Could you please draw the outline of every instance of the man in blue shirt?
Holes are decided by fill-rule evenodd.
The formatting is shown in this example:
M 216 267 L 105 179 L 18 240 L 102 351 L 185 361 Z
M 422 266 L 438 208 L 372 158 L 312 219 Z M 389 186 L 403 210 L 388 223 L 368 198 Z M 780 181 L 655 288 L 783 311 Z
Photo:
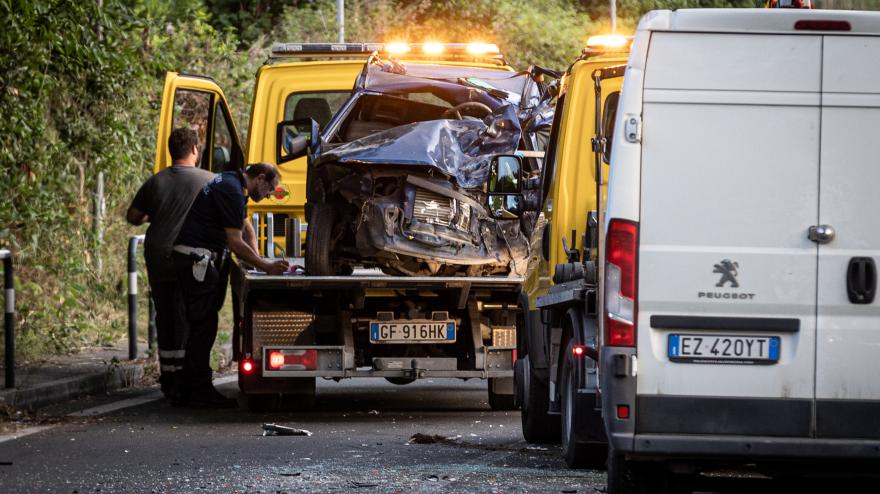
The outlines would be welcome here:
M 277 168 L 268 162 L 249 165 L 243 172 L 238 170 L 219 174 L 202 188 L 191 207 L 173 247 L 173 260 L 184 298 L 189 326 L 183 372 L 183 393 L 171 399 L 175 406 L 236 407 L 236 401 L 225 397 L 213 387 L 209 355 L 217 334 L 218 311 L 222 302 L 218 296 L 220 285 L 226 282 L 220 270 L 228 248 L 242 261 L 270 274 L 281 274 L 289 268 L 286 260 L 264 260 L 243 237 L 242 232 L 246 219 L 248 197 L 257 202 L 269 196 L 276 188 L 280 177 Z

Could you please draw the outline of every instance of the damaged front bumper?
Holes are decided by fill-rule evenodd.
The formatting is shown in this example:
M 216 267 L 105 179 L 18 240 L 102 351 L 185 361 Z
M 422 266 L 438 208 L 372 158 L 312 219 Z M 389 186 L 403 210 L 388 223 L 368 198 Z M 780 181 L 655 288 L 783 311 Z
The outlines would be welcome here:
M 403 204 L 398 199 L 386 197 L 366 200 L 357 232 L 358 248 L 360 252 L 385 252 L 413 258 L 422 262 L 427 270 L 435 274 L 445 265 L 468 266 L 468 274 L 475 275 L 499 274 L 524 275 L 528 256 L 528 243 L 520 228 L 519 220 L 497 220 L 490 217 L 481 203 L 464 194 L 423 178 L 411 175 L 406 177 Z

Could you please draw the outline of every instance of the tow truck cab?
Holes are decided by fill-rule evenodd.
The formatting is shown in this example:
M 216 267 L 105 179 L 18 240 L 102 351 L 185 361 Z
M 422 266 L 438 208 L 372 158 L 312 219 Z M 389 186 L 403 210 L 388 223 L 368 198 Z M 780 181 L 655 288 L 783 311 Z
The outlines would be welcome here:
M 597 407 L 595 359 L 598 337 L 595 321 L 598 238 L 597 198 L 604 198 L 608 168 L 607 157 L 624 69 L 631 39 L 625 36 L 605 35 L 591 38 L 582 54 L 564 74 L 542 175 L 542 210 L 532 236 L 530 264 L 520 301 L 523 316 L 518 319 L 517 361 L 515 371 L 515 401 L 522 410 L 523 433 L 526 440 L 535 443 L 562 443 L 566 462 L 571 466 L 600 466 L 604 463 L 605 435 Z

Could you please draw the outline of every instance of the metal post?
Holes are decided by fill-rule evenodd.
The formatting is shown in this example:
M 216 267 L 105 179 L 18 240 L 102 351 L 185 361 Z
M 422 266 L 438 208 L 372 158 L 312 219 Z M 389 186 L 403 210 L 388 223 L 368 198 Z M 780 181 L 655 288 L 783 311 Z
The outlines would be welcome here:
M 612 34 L 616 33 L 616 0 L 610 0 L 610 12 L 611 32 Z
M 3 259 L 4 271 L 5 307 L 4 329 L 5 335 L 5 388 L 15 388 L 15 293 L 14 282 L 13 259 L 10 251 L 6 249 L 0 249 L 0 259 Z
M 254 232 L 258 248 L 259 248 L 260 244 L 260 217 L 259 213 L 253 213 L 251 219 Z
M 96 243 L 95 252 L 95 265 L 98 273 L 102 274 L 103 265 L 101 253 L 103 240 L 103 222 L 105 210 L 104 187 L 104 176 L 103 172 L 99 172 L 97 176 L 94 209 L 94 222 Z
M 294 241 L 295 236 L 293 228 L 295 224 L 293 219 L 298 219 L 295 217 L 289 217 L 285 219 L 285 250 L 288 256 L 296 257 L 296 249 Z
M 337 10 L 337 22 L 339 30 L 338 33 L 338 43 L 344 43 L 344 17 L 344 0 L 336 0 Z
M 144 239 L 144 235 L 136 235 L 129 238 L 128 255 L 128 298 L 129 320 L 128 328 L 129 346 L 129 360 L 133 360 L 137 358 L 137 302 L 138 284 L 137 261 L 136 255 L 138 246 Z
M 266 215 L 266 257 L 273 258 L 275 257 L 274 230 L 274 214 L 269 211 Z
M 297 217 L 293 218 L 294 228 L 293 226 L 294 234 L 294 252 L 293 256 L 298 258 L 303 256 L 302 249 L 302 229 L 301 220 Z

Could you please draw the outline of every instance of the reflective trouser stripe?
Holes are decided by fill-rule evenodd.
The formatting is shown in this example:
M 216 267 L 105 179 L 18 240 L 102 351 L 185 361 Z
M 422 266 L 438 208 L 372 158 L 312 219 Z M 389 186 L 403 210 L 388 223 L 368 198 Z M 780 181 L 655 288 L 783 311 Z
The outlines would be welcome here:
M 178 365 L 162 364 L 159 369 L 163 372 L 174 372 L 183 370 L 183 366 L 182 365 Z

